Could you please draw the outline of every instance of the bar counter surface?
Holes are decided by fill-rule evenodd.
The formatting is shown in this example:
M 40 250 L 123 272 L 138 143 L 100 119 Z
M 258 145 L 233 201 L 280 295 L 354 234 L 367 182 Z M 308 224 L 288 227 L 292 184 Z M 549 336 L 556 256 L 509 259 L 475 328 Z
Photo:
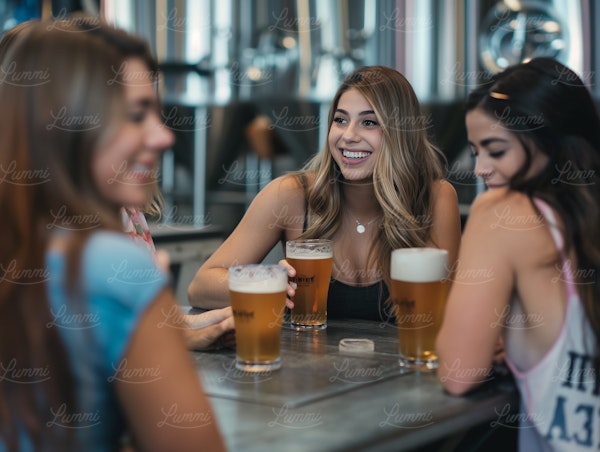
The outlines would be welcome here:
M 407 370 L 399 366 L 397 348 L 397 328 L 391 323 L 356 320 L 329 320 L 327 329 L 316 332 L 298 332 L 284 326 L 282 332 L 282 368 L 276 371 L 254 374 L 234 369 L 235 351 L 227 349 L 193 353 L 199 375 L 210 399 L 229 451 L 345 451 L 350 450 L 395 451 L 416 449 L 465 429 L 488 423 L 490 428 L 509 424 L 518 410 L 518 394 L 510 377 L 492 374 L 484 385 L 465 397 L 454 397 L 445 393 L 435 374 Z M 349 353 L 339 349 L 340 339 L 372 339 L 375 351 L 363 353 Z

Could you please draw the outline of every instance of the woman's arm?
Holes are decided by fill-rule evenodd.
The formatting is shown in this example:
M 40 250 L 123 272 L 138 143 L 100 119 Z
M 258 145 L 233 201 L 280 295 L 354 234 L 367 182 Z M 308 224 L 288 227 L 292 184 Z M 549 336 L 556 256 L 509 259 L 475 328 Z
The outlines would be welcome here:
M 461 232 L 460 215 L 457 195 L 453 186 L 448 181 L 440 181 L 435 183 L 433 193 L 433 220 L 430 234 L 430 243 L 431 245 L 448 251 L 448 257 L 449 269 L 453 269 L 458 255 L 461 237 Z
M 201 387 L 198 375 L 188 351 L 179 325 L 167 325 L 165 313 L 172 312 L 175 307 L 173 298 L 169 289 L 162 290 L 143 315 L 123 358 L 123 362 L 127 364 L 123 374 L 115 377 L 116 393 L 124 410 L 135 446 L 142 451 L 162 451 L 166 450 L 189 451 L 205 450 L 210 451 L 221 451 L 225 449 L 212 408 Z
M 301 235 L 302 222 L 304 211 L 304 194 L 295 176 L 282 176 L 268 184 L 255 198 L 237 227 L 221 246 L 210 256 L 197 272 L 188 289 L 189 302 L 192 306 L 208 309 L 221 308 L 229 305 L 227 272 L 229 267 L 237 265 L 260 263 L 288 230 L 295 236 Z
M 443 323 L 436 342 L 436 348 L 439 358 L 438 377 L 445 388 L 452 394 L 461 395 L 490 377 L 493 359 L 503 328 L 505 308 L 510 302 L 515 280 L 511 255 L 511 231 L 498 226 L 498 212 L 502 212 L 506 206 L 506 200 L 501 199 L 501 192 L 484 192 L 473 205 L 463 236 L 452 285 L 448 299 Z

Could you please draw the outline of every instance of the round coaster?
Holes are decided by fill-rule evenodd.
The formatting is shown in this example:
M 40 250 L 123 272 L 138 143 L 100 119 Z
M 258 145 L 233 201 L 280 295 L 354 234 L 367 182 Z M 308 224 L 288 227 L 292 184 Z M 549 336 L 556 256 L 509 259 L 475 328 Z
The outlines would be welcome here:
M 346 338 L 339 341 L 339 351 L 342 352 L 362 353 L 369 352 L 374 352 L 374 343 L 371 339 L 355 338 Z

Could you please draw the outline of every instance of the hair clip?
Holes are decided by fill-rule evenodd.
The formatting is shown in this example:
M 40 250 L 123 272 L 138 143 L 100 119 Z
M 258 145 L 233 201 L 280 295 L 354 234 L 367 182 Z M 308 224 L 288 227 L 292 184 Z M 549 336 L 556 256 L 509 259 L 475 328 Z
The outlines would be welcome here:
M 495 92 L 491 92 L 490 91 L 489 96 L 500 100 L 507 100 L 510 98 L 509 95 L 503 93 Z

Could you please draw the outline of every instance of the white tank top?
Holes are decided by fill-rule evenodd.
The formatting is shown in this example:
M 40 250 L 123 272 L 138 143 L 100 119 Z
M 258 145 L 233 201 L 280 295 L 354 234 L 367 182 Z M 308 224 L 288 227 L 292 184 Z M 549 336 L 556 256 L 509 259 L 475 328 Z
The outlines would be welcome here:
M 560 333 L 552 347 L 538 363 L 528 370 L 520 371 L 510 358 L 510 350 L 506 350 L 506 361 L 514 375 L 521 395 L 521 408 L 519 416 L 519 450 L 524 452 L 545 451 L 595 451 L 600 449 L 600 378 L 596 378 L 592 362 L 593 334 L 574 284 L 573 273 L 569 261 L 564 254 L 564 243 L 556 223 L 553 212 L 548 205 L 539 200 L 535 200 L 536 205 L 549 223 L 552 236 L 561 255 L 562 269 L 562 277 L 566 284 L 568 298 L 565 318 Z M 506 336 L 511 336 L 511 329 L 506 329 Z M 507 343 L 513 342 L 507 339 Z

